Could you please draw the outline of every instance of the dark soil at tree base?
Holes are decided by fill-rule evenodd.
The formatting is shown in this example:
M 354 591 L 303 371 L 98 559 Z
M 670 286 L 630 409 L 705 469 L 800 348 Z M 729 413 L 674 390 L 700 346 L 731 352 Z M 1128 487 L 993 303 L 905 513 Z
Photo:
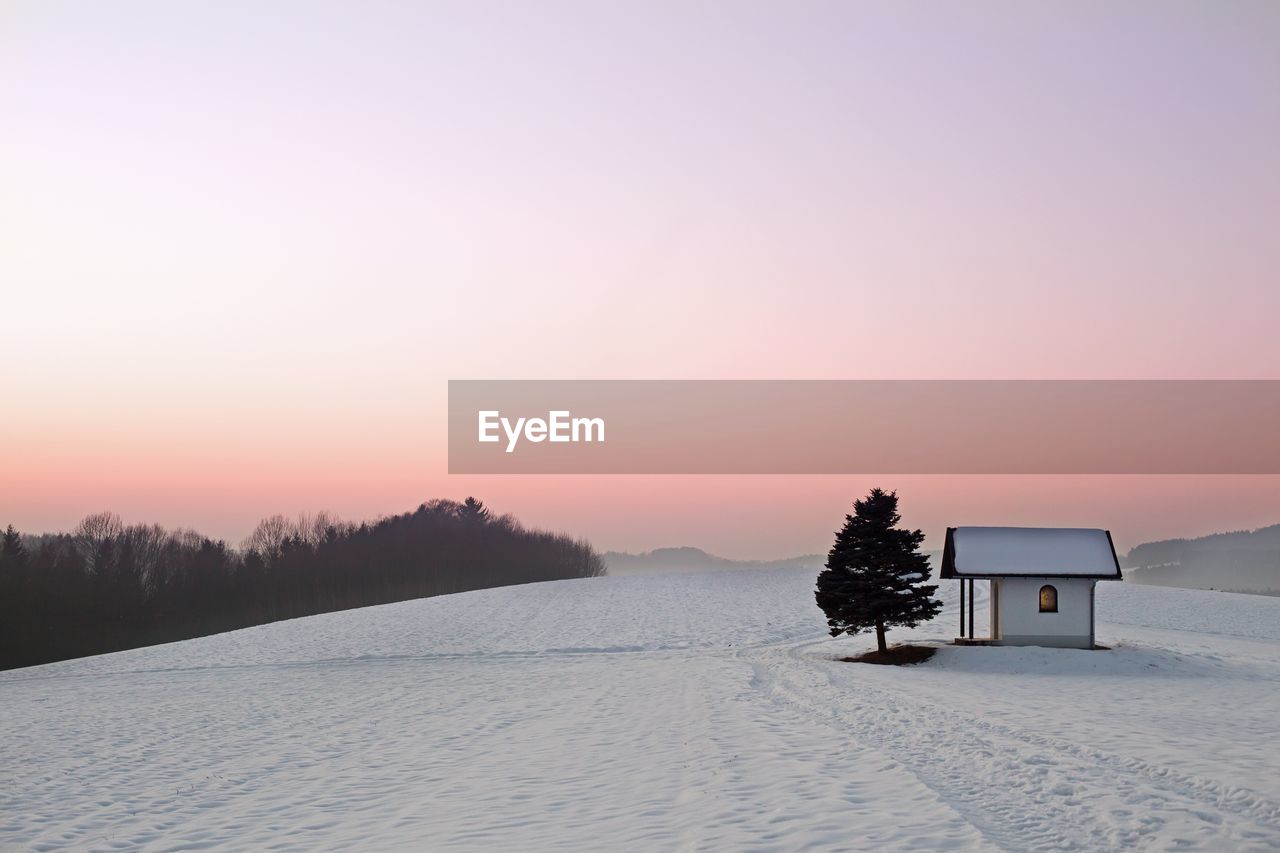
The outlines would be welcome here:
M 937 650 L 936 647 L 905 645 L 898 645 L 889 648 L 884 654 L 876 649 L 858 656 L 839 658 L 841 662 L 864 663 L 883 665 L 909 665 L 921 663 L 933 657 Z

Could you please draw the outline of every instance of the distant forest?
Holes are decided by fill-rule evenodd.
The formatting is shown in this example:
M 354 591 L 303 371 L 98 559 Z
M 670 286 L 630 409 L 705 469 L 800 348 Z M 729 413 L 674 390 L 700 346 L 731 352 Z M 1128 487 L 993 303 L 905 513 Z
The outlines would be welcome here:
M 86 517 L 72 533 L 25 536 L 9 526 L 0 541 L 0 670 L 179 640 L 313 614 L 504 585 L 603 575 L 605 564 L 588 543 L 563 535 L 526 529 L 510 516 L 495 516 L 480 502 L 470 497 L 464 502 L 434 500 L 414 511 L 359 525 L 342 522 L 325 514 L 288 519 L 278 515 L 263 520 L 239 550 L 190 530 L 168 530 L 156 525 L 125 525 L 115 514 L 103 513 Z
M 1254 593 L 1274 593 L 1280 590 L 1280 524 L 1250 531 L 1246 530 L 1214 534 L 1192 539 L 1175 539 L 1141 544 L 1130 550 L 1123 562 L 1129 580 L 1139 583 Z

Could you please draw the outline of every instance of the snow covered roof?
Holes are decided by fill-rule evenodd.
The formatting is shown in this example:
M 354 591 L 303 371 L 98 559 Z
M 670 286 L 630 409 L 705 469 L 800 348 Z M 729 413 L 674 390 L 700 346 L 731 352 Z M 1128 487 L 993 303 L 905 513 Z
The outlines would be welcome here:
M 960 527 L 947 529 L 940 578 L 986 577 L 1072 577 L 1102 579 L 1121 579 L 1121 572 L 1109 531 L 1099 529 L 990 527 Z

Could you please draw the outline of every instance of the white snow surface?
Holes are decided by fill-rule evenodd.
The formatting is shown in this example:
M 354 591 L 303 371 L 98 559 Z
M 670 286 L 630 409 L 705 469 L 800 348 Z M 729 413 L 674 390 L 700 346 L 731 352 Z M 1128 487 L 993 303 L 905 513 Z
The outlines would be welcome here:
M 953 530 L 955 571 L 958 576 L 1017 575 L 1033 576 L 1056 575 L 1072 575 L 1116 578 L 1119 573 L 1109 537 L 1105 530 L 1074 528 L 962 527 Z
M 0 673 L 0 849 L 714 849 L 721 850 L 1280 849 L 1280 603 L 1278 599 L 1114 583 L 1098 588 L 1100 651 L 947 646 L 919 667 L 882 667 L 838 661 L 873 644 L 869 637 L 830 639 L 812 596 L 812 571 L 774 570 L 604 578 L 509 587 L 312 617 L 158 647 Z M 952 602 L 937 621 L 889 638 L 944 644 L 959 620 Z

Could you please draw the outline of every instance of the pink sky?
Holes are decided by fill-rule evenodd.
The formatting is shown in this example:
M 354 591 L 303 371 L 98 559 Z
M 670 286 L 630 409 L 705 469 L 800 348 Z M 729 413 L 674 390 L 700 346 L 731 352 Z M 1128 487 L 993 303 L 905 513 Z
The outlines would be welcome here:
M 405 510 L 430 497 L 475 495 L 530 522 L 583 534 L 605 549 L 691 544 L 739 557 L 824 550 L 849 501 L 874 483 L 851 477 L 448 477 L 444 400 L 448 378 L 1280 378 L 1280 240 L 1280 10 L 1274 3 L 630 3 L 110 4 L 8 3 L 0 27 L 0 353 L 0 520 L 30 531 L 69 528 L 85 513 L 111 507 L 129 520 L 182 524 L 238 541 L 263 514 L 328 508 L 352 519 Z M 1113 528 L 1118 543 L 1280 522 L 1280 478 L 878 478 L 901 489 L 908 521 L 936 536 L 951 523 L 1091 524 Z

